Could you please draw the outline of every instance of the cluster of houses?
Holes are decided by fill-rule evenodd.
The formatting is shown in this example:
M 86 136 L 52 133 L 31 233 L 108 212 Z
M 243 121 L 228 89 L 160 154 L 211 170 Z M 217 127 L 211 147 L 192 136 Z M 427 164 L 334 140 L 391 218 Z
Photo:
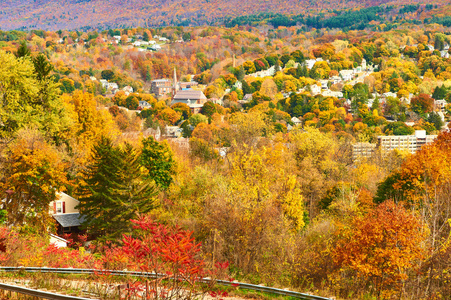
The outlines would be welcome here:
M 102 88 L 104 88 L 107 94 L 114 95 L 118 92 L 121 91 L 123 91 L 127 96 L 132 93 L 133 93 L 134 89 L 130 86 L 126 86 L 121 89 L 120 89 L 118 84 L 115 82 L 109 82 L 108 80 L 102 79 L 100 80 L 99 80 L 102 86 Z M 90 77 L 91 80 L 95 81 L 98 80 L 94 77 Z
M 178 82 L 175 67 L 174 70 L 173 80 L 167 79 L 163 79 L 153 80 L 151 83 L 151 92 L 158 97 L 164 96 L 169 94 L 172 96 L 172 100 L 171 105 L 177 103 L 183 103 L 188 105 L 192 113 L 199 113 L 203 106 L 207 102 L 207 98 L 202 91 L 193 89 L 193 87 L 197 87 L 198 83 L 194 81 L 186 82 Z
M 142 35 L 136 35 L 132 38 L 128 38 L 126 42 L 128 44 L 135 48 L 139 51 L 156 51 L 161 50 L 161 44 L 162 44 L 168 41 L 168 39 L 164 37 L 154 36 L 152 40 L 146 41 L 144 40 Z M 122 36 L 116 35 L 115 35 L 111 41 L 110 39 L 110 44 L 119 44 L 121 41 Z
M 449 49 L 450 49 L 450 45 L 446 43 L 445 43 L 443 48 L 444 49 L 439 51 L 442 58 L 450 58 Z M 436 48 L 432 45 L 427 45 L 429 51 L 434 51 L 435 49 Z M 416 47 L 419 45 L 417 44 L 413 44 L 412 47 Z M 401 46 L 401 50 L 405 50 L 403 49 L 406 47 L 408 46 L 403 46 L 402 48 Z

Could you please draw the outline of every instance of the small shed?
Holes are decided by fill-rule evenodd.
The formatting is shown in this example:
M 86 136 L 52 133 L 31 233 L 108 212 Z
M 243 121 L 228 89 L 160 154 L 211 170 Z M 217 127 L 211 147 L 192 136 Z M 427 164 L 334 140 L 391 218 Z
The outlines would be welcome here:
M 51 234 L 49 234 L 50 238 L 50 244 L 54 244 L 56 247 L 61 248 L 67 247 L 68 243 L 68 241 L 58 236 Z

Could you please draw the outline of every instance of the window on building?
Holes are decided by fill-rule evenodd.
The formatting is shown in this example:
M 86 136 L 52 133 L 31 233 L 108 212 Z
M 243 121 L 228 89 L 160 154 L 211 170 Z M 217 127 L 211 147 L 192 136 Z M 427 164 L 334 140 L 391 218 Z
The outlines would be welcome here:
M 63 201 L 57 201 L 55 207 L 55 211 L 57 214 L 61 213 L 65 213 L 65 202 Z

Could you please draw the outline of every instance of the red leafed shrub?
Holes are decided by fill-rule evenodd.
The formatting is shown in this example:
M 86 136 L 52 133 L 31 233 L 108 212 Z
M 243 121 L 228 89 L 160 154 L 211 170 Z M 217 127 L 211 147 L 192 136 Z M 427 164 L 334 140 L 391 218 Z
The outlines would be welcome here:
M 86 252 L 82 249 L 77 250 L 65 247 L 59 248 L 54 244 L 50 244 L 42 251 L 42 265 L 53 268 L 91 268 L 97 265 L 96 262 L 96 258 L 91 254 Z
M 208 269 L 204 261 L 200 256 L 200 244 L 195 242 L 191 232 L 184 230 L 177 226 L 173 227 L 155 223 L 151 218 L 146 216 L 136 220 L 132 220 L 134 231 L 131 235 L 124 235 L 122 245 L 111 248 L 105 252 L 104 261 L 104 267 L 108 269 L 125 267 L 130 270 L 155 273 L 159 274 L 158 278 L 144 283 L 139 287 L 146 291 L 147 297 L 154 299 L 194 299 L 210 291 L 214 282 L 205 283 L 202 279 L 206 277 L 215 278 L 223 271 L 228 268 L 228 263 L 216 263 L 212 270 Z M 132 283 L 135 288 L 136 283 Z

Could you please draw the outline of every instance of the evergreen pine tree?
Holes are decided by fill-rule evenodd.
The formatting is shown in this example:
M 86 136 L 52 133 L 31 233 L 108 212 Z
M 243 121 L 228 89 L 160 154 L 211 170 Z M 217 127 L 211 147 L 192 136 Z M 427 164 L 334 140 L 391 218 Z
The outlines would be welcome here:
M 26 57 L 31 55 L 31 51 L 29 50 L 27 46 L 26 41 L 22 41 L 15 55 L 17 58 Z
M 148 31 L 144 31 L 143 38 L 144 41 L 149 41 L 150 38 L 148 33 L 146 32 Z
M 281 67 L 280 69 L 280 62 L 278 58 L 275 60 L 275 72 L 278 73 L 276 72 L 280 71 Z
M 104 137 L 95 145 L 92 152 L 92 159 L 93 163 L 89 165 L 83 174 L 84 183 L 81 187 L 78 207 L 81 213 L 85 218 L 83 225 L 89 230 L 90 234 L 97 235 L 103 235 L 111 233 L 109 229 L 110 221 L 112 216 L 111 205 L 114 201 L 114 189 L 117 189 L 117 184 L 119 176 L 118 161 L 120 157 L 118 150 L 114 147 L 110 139 Z
M 255 92 L 255 89 L 251 86 L 244 80 L 242 82 L 242 89 L 244 94 L 251 94 Z
M 239 81 L 243 81 L 245 76 L 245 71 L 243 66 L 240 66 L 237 74 L 237 80 Z
M 39 55 L 34 58 L 33 57 L 33 62 L 35 69 L 36 76 L 39 81 L 41 81 L 47 78 L 49 74 L 53 69 L 53 66 L 41 52 Z
M 78 207 L 81 214 L 85 217 L 84 226 L 89 230 L 90 234 L 97 235 L 106 240 L 116 239 L 125 233 L 130 231 L 129 219 L 136 218 L 139 213 L 146 213 L 153 209 L 153 198 L 157 193 L 154 184 L 145 178 L 141 171 L 140 156 L 131 145 L 125 143 L 124 150 L 114 146 L 110 138 L 102 137 L 98 144 L 94 145 L 92 162 L 83 175 L 84 182 L 80 190 L 80 203 Z
M 301 77 L 308 77 L 308 70 L 306 66 L 303 66 L 301 74 Z
M 296 76 L 294 76 L 298 79 L 302 76 L 303 72 L 301 64 L 299 63 L 296 70 Z
M 443 99 L 445 98 L 447 94 L 447 90 L 445 86 L 443 85 L 439 86 L 437 86 L 434 91 L 432 95 L 432 99 L 433 98 L 437 100 Z
M 371 109 L 374 111 L 375 110 L 379 111 L 377 112 L 380 113 L 380 102 L 378 97 L 376 95 L 376 97 L 373 102 L 372 105 Z
M 120 150 L 121 159 L 119 160 L 118 167 L 120 171 L 116 190 L 117 196 L 113 199 L 114 201 L 112 210 L 114 215 L 111 221 L 112 225 L 111 227 L 115 230 L 113 235 L 117 236 L 118 232 L 120 237 L 122 233 L 131 229 L 128 225 L 130 219 L 137 219 L 139 214 L 146 214 L 154 208 L 154 197 L 157 193 L 155 185 L 152 181 L 145 178 L 142 171 L 141 159 L 140 155 L 133 146 L 127 143 L 122 150 Z

